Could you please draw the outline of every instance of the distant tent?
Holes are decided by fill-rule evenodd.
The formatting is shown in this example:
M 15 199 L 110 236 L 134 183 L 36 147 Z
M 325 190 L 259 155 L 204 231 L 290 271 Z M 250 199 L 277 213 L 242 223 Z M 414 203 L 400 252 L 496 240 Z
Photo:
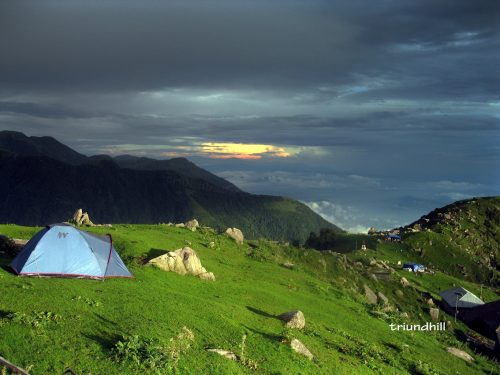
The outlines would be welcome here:
M 403 265 L 403 269 L 408 270 L 414 272 L 423 272 L 425 271 L 425 267 L 421 264 L 415 263 L 413 263 L 409 262 L 411 263 L 406 263 Z
M 439 293 L 443 300 L 444 305 L 442 306 L 449 312 L 454 312 L 455 308 L 462 309 L 468 309 L 485 304 L 482 300 L 475 295 L 469 291 L 461 287 L 457 287 Z
M 399 235 L 394 234 L 390 234 L 386 236 L 386 239 L 390 241 L 400 242 L 402 239 L 403 238 Z
M 26 275 L 100 278 L 119 277 L 133 277 L 113 247 L 111 235 L 99 236 L 85 232 L 67 224 L 56 224 L 47 227 L 39 232 L 25 245 L 23 249 L 10 265 L 18 275 Z

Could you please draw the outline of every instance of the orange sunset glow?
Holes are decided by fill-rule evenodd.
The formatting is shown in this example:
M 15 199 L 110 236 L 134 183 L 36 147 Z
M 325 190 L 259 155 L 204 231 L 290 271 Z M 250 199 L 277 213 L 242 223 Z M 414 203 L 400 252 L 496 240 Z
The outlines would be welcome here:
M 282 147 L 272 146 L 274 145 L 256 144 L 228 143 L 203 143 L 201 146 L 201 152 L 208 155 L 210 158 L 219 159 L 227 159 L 231 158 L 244 159 L 261 159 L 263 155 L 285 158 L 291 156 L 291 152 Z

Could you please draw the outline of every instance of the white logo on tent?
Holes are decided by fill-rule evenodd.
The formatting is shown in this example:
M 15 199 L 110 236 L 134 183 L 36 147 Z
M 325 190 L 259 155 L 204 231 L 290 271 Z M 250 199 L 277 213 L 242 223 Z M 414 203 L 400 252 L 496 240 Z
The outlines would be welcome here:
M 66 238 L 68 235 L 68 233 L 66 232 L 60 232 L 58 233 L 58 237 L 59 239 L 63 238 Z

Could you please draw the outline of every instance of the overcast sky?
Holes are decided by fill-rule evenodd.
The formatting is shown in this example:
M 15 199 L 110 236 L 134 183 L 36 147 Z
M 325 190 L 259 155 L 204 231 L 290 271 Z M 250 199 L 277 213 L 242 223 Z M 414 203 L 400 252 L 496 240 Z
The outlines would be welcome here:
M 290 196 L 305 202 L 330 221 L 354 232 L 370 227 L 387 228 L 409 223 L 434 208 L 471 196 L 500 195 L 500 1 L 475 0 L 280 1 L 145 1 L 36 1 L 0 0 L 0 129 L 18 130 L 30 135 L 50 135 L 83 153 L 133 154 L 162 158 L 184 156 L 250 192 Z

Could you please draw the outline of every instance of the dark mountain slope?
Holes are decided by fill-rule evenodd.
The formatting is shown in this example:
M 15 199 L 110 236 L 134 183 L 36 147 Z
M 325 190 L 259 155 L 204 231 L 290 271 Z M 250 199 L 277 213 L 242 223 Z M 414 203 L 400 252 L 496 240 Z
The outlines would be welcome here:
M 30 225 L 41 225 L 68 219 L 76 208 L 80 207 L 89 212 L 96 223 L 137 223 L 182 222 L 195 217 L 203 224 L 222 229 L 235 226 L 241 228 L 249 238 L 265 237 L 278 240 L 295 240 L 304 241 L 309 233 L 322 227 L 338 228 L 323 219 L 301 203 L 286 198 L 269 196 L 259 196 L 241 192 L 231 192 L 204 180 L 186 177 L 171 171 L 148 171 L 119 168 L 113 161 L 103 161 L 75 166 L 45 157 L 29 157 L 9 156 L 5 154 L 0 160 L 0 175 L 2 179 L 0 186 L 0 222 Z
M 55 139 L 51 137 L 29 137 L 20 132 L 10 131 L 0 131 L 0 150 L 5 150 L 17 155 L 28 156 L 46 156 L 69 164 L 76 165 L 84 162 L 87 158 L 86 156 L 77 152 L 65 145 L 59 142 Z
M 143 157 L 137 157 L 129 155 L 122 155 L 116 157 L 113 159 L 120 167 L 141 170 L 164 170 L 177 172 L 188 177 L 196 178 L 205 180 L 213 184 L 231 191 L 241 191 L 237 187 L 228 181 L 221 178 L 199 167 L 185 158 L 175 158 L 167 160 L 159 160 Z
M 160 170 L 173 171 L 185 176 L 205 180 L 224 189 L 235 192 L 240 190 L 233 184 L 199 167 L 185 158 L 175 158 L 167 160 L 159 160 L 143 157 L 137 157 L 130 155 L 126 155 L 118 156 L 114 158 L 108 155 L 98 155 L 88 157 L 75 151 L 51 137 L 29 137 L 20 132 L 12 131 L 0 131 L 0 149 L 21 156 L 45 156 L 71 165 L 90 164 L 98 163 L 103 160 L 114 161 L 121 167 L 125 168 L 141 170 Z

